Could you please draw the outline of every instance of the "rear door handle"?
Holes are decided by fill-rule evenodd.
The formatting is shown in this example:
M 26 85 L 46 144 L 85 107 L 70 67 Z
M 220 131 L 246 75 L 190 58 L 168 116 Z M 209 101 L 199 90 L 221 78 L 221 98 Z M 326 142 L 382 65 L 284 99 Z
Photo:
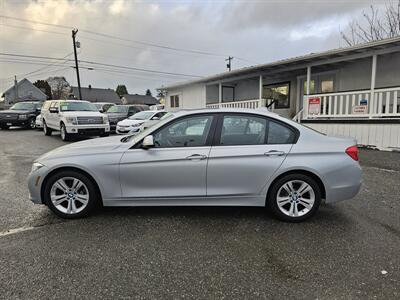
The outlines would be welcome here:
M 282 156 L 286 153 L 284 151 L 270 150 L 272 151 L 265 152 L 264 155 L 267 156 Z
M 186 159 L 191 160 L 203 160 L 207 158 L 207 156 L 206 155 L 194 154 L 192 155 L 191 155 L 187 157 L 186 158 Z

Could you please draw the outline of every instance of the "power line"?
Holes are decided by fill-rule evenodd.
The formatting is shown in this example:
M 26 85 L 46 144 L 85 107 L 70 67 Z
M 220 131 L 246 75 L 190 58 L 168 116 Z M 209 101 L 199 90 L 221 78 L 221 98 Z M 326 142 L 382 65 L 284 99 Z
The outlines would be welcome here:
M 93 65 L 98 65 L 102 66 L 113 67 L 144 72 L 169 75 L 176 76 L 193 77 L 202 78 L 202 76 L 190 74 L 178 73 L 162 71 L 149 69 L 133 67 L 121 66 L 112 64 L 108 64 L 91 61 L 83 60 L 79 60 L 79 62 L 85 63 Z M 37 59 L 58 60 L 63 60 L 63 58 L 57 58 L 45 56 L 40 56 L 26 55 L 7 53 L 0 53 L 0 55 L 7 56 L 15 57 L 30 58 Z M 68 61 L 73 61 L 75 60 L 68 59 Z
M 185 52 L 195 54 L 207 55 L 208 56 L 226 57 L 226 55 L 224 54 L 212 52 L 182 48 L 163 45 L 149 42 L 130 39 L 125 38 L 103 33 L 96 32 L 91 30 L 84 29 L 80 29 L 81 32 L 85 32 L 91 34 L 108 38 L 122 41 L 126 41 L 143 45 L 157 48 L 180 52 Z M 17 21 L 38 24 L 47 26 L 51 26 L 66 29 L 72 29 L 72 26 L 70 26 L 59 24 L 55 24 L 43 22 L 20 18 L 2 15 L 0 17 Z M 253 63 L 253 62 L 244 58 L 239 57 L 235 56 L 236 59 Z M 57 34 L 61 34 L 58 31 Z M 55 33 L 57 32 L 52 32 Z

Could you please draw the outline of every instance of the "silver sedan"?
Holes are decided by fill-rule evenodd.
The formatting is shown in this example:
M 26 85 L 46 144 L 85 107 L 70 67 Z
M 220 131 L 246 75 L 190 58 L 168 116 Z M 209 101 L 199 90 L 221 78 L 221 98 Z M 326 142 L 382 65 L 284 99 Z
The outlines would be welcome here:
M 113 137 L 89 140 L 70 144 L 46 153 L 35 161 L 28 179 L 30 198 L 34 203 L 45 204 L 57 215 L 64 218 L 76 218 L 85 216 L 98 205 L 115 206 L 267 206 L 276 217 L 285 221 L 300 222 L 314 215 L 322 201 L 329 203 L 353 198 L 359 191 L 361 184 L 361 169 L 358 162 L 358 151 L 355 139 L 347 138 L 327 137 L 306 127 L 272 113 L 265 109 L 255 110 L 234 110 L 223 109 L 179 112 L 170 115 L 159 123 L 135 136 Z

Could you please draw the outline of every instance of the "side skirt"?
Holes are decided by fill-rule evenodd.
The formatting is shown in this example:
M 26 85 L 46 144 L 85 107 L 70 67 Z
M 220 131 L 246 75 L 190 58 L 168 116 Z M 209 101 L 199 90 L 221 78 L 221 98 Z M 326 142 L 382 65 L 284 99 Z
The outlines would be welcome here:
M 261 207 L 265 206 L 265 196 L 258 195 L 256 196 L 235 196 L 213 197 L 196 197 L 164 198 L 138 198 L 116 199 L 103 199 L 104 206 L 256 206 Z

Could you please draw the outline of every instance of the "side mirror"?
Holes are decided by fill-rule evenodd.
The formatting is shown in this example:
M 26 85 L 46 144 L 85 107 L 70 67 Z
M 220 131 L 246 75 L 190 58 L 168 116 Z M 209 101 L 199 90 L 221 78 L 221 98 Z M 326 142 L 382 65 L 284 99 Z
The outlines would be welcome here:
M 49 108 L 49 112 L 52 113 L 58 113 L 58 108 L 54 107 L 50 107 L 52 108 Z
M 158 117 L 153 117 L 152 120 L 160 120 L 160 118 Z
M 143 139 L 142 146 L 144 149 L 148 149 L 149 148 L 154 147 L 154 139 L 152 135 L 149 135 L 147 136 Z

